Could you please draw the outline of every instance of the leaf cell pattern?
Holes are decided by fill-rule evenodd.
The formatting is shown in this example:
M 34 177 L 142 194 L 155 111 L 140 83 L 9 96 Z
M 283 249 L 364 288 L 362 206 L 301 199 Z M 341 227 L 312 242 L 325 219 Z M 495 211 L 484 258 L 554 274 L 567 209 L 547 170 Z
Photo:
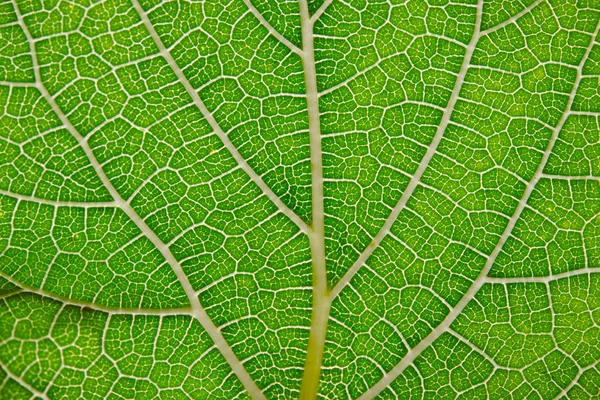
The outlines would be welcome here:
M 591 399 L 600 396 L 600 8 L 597 0 L 297 0 L 160 1 L 156 0 L 2 0 L 0 4 L 0 399 L 134 398 L 193 399 L 430 399 Z

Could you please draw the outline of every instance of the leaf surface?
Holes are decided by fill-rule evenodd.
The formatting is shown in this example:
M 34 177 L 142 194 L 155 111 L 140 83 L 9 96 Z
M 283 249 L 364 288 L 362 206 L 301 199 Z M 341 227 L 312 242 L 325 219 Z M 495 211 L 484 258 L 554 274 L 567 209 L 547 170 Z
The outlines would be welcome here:
M 600 396 L 600 6 L 595 0 L 313 1 L 253 0 L 185 1 L 127 0 L 42 2 L 19 0 L 0 3 L 0 398 L 216 398 L 321 398 L 336 399 L 409 398 L 582 399 Z

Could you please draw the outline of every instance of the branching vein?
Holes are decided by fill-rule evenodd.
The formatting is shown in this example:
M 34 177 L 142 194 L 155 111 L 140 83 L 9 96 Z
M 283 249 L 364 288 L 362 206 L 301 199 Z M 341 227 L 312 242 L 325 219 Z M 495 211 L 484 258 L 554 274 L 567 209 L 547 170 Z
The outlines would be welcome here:
M 530 196 L 541 177 L 547 161 L 550 156 L 559 134 L 570 114 L 570 110 L 582 77 L 582 69 L 589 56 L 600 28 L 599 22 L 577 69 L 577 75 L 570 94 L 565 111 L 557 125 L 553 131 L 540 163 L 534 175 L 526 187 L 525 191 L 494 249 L 488 258 L 484 267 L 467 292 L 439 325 L 416 346 L 389 372 L 376 384 L 362 395 L 360 399 L 365 400 L 374 398 L 382 391 L 397 377 L 426 349 L 440 336 L 449 329 L 451 325 L 487 281 L 487 276 L 498 255 L 501 251 L 526 206 Z M 478 12 L 480 16 L 481 7 Z
M 88 158 L 91 164 L 105 186 L 117 204 L 139 228 L 142 232 L 155 246 L 167 261 L 176 275 L 187 295 L 192 308 L 194 317 L 198 320 L 211 337 L 215 344 L 247 390 L 256 399 L 264 398 L 261 392 L 237 358 L 223 337 L 220 331 L 213 323 L 201 305 L 186 275 L 170 250 L 158 237 L 135 211 L 128 202 L 121 197 L 106 175 L 87 142 L 80 134 L 59 107 L 42 82 L 36 52 L 31 35 L 25 24 L 16 4 L 15 9 L 20 24 L 30 44 L 37 87 L 63 124 L 76 139 Z M 136 8 L 143 13 L 140 4 L 134 1 Z M 147 17 L 144 22 L 149 24 Z

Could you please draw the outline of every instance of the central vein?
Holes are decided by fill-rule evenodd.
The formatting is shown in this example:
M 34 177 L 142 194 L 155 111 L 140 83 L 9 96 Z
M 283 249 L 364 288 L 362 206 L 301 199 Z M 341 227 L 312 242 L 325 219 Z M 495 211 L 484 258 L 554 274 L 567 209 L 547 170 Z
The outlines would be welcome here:
M 314 53 L 313 28 L 306 0 L 299 0 L 302 29 L 302 38 L 304 73 L 305 77 L 310 143 L 312 192 L 312 226 L 309 235 L 311 249 L 313 270 L 313 297 L 312 320 L 303 379 L 300 394 L 300 399 L 314 399 L 317 395 L 321 365 L 330 306 L 330 301 L 327 280 L 325 253 L 324 228 L 323 175 L 319 107 Z

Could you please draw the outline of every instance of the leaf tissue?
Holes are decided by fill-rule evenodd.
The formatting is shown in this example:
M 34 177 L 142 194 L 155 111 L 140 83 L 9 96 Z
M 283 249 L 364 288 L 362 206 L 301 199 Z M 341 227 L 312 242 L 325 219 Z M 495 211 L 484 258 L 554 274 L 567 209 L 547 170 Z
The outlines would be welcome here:
M 600 1 L 587 0 L 0 0 L 0 399 L 599 399 L 600 393 Z

